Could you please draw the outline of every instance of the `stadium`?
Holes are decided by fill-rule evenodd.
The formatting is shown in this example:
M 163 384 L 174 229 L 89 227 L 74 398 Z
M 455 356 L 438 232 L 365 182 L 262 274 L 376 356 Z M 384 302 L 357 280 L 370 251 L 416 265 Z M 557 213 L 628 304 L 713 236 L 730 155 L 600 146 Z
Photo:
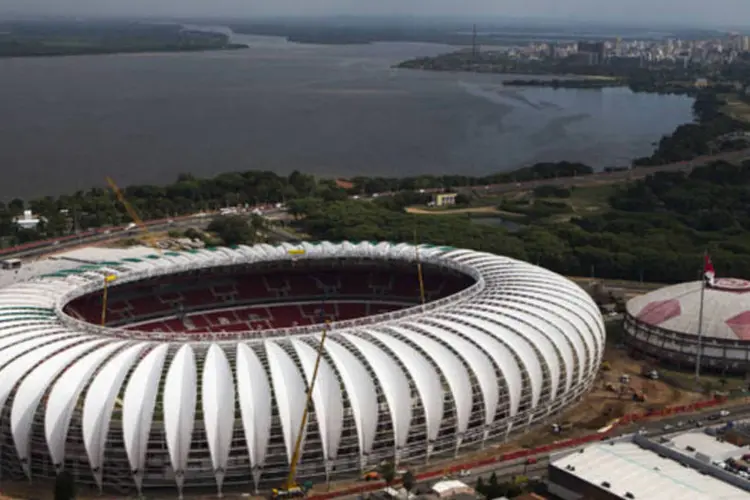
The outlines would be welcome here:
M 288 472 L 324 327 L 327 333 L 304 436 L 298 479 L 320 481 L 355 477 L 384 460 L 420 465 L 432 459 L 452 457 L 519 433 L 579 400 L 593 384 L 603 353 L 606 332 L 598 308 L 584 291 L 566 278 L 524 262 L 471 250 L 381 242 L 322 242 L 135 254 L 50 273 L 0 289 L 0 469 L 3 481 L 52 478 L 63 467 L 80 483 L 119 493 L 148 492 L 177 487 L 180 491 L 279 487 Z
M 698 334 L 701 330 L 701 367 L 718 372 L 745 372 L 750 370 L 750 281 L 730 278 L 718 278 L 704 288 L 703 295 L 703 318 L 700 322 L 702 281 L 697 281 L 668 286 L 634 298 L 627 302 L 624 328 L 626 343 L 656 359 L 666 363 L 687 368 L 695 365 L 699 345 Z

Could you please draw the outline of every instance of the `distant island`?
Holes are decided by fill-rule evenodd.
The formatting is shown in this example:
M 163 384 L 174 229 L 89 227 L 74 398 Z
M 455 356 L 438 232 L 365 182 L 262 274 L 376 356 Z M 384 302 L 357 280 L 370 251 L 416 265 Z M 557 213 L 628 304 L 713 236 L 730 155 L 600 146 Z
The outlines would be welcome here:
M 16 22 L 6 23 L 0 22 L 0 58 L 7 57 L 62 56 L 128 53 L 206 51 L 211 50 L 229 50 L 247 48 L 247 45 L 231 43 L 229 36 L 221 33 L 195 30 L 186 30 L 179 24 L 152 24 L 121 22 Z

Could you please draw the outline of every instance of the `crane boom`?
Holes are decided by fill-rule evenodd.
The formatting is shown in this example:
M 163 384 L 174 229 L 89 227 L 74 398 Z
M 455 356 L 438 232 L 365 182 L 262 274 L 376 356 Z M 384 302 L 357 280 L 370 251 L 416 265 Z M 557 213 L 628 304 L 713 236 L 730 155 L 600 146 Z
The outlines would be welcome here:
M 144 233 L 149 243 L 152 247 L 156 247 L 155 239 L 149 231 L 147 226 L 141 219 L 133 207 L 127 200 L 122 192 L 111 177 L 106 177 L 106 180 L 110 188 L 133 221 Z
M 423 272 L 422 268 L 422 264 L 420 258 L 419 246 L 416 227 L 415 226 L 414 232 L 414 236 L 415 254 L 417 266 L 417 272 L 419 287 L 421 304 L 424 308 L 425 302 L 425 290 Z
M 297 466 L 300 459 L 301 451 L 301 446 L 305 427 L 308 417 L 309 410 L 312 400 L 312 396 L 322 357 L 323 349 L 328 330 L 328 320 L 323 330 L 312 375 L 307 393 L 306 402 L 299 428 L 293 453 L 290 463 L 290 468 L 285 487 L 288 490 L 296 487 L 296 476 Z

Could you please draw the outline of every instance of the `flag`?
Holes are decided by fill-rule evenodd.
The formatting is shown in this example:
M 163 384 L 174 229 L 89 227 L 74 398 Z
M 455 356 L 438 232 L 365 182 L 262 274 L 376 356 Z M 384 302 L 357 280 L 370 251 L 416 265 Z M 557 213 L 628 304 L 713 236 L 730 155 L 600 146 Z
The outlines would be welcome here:
M 707 251 L 704 256 L 704 268 L 703 273 L 704 281 L 707 286 L 713 286 L 714 284 L 715 272 L 713 264 L 710 256 Z

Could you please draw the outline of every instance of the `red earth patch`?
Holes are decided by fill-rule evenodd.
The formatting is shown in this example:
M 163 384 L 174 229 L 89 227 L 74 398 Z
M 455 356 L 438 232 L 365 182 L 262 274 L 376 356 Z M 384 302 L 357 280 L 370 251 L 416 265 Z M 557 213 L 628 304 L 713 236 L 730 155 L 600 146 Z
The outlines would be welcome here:
M 739 339 L 744 340 L 750 340 L 750 311 L 745 311 L 727 320 L 726 323 Z
M 679 301 L 675 299 L 670 300 L 656 301 L 648 303 L 641 311 L 636 318 L 645 323 L 656 326 L 682 314 Z

